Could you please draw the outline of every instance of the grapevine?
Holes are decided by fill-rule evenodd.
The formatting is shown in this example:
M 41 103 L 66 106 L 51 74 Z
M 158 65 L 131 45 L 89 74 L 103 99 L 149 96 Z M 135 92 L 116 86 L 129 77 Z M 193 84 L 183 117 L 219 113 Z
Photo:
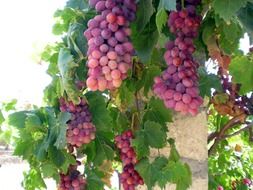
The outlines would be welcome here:
M 73 102 L 66 102 L 62 97 L 60 100 L 60 108 L 62 112 L 67 112 L 71 113 L 71 119 L 68 123 L 68 128 L 66 134 L 67 141 L 70 145 L 78 147 L 80 147 L 84 144 L 88 144 L 89 143 L 93 140 L 95 139 L 95 133 L 96 129 L 93 123 L 92 122 L 92 117 L 88 109 L 88 106 L 85 100 L 83 99 L 80 100 L 80 104 L 78 105 L 74 105 Z
M 53 178 L 57 183 L 57 190 L 96 190 L 121 188 L 125 190 L 146 189 L 169 189 L 171 185 L 182 190 L 203 188 L 191 179 L 196 179 L 196 172 L 191 173 L 191 168 L 196 166 L 188 158 L 196 147 L 192 144 L 190 149 L 182 150 L 186 144 L 179 141 L 183 140 L 202 139 L 199 135 L 207 134 L 204 126 L 208 127 L 208 145 L 202 146 L 203 152 L 208 150 L 208 169 L 209 189 L 252 189 L 252 149 L 250 145 L 253 141 L 253 77 L 253 46 L 243 53 L 239 48 L 240 40 L 246 36 L 252 38 L 253 3 L 249 0 L 245 1 L 212 0 L 208 1 L 194 0 L 68 0 L 64 9 L 56 11 L 53 33 L 59 36 L 58 41 L 46 47 L 41 56 L 41 61 L 49 63 L 47 72 L 52 80 L 44 91 L 44 103 L 42 107 L 30 106 L 21 111 L 13 111 L 11 103 L 1 105 L 0 116 L 0 124 L 16 128 L 19 136 L 14 138 L 14 153 L 30 164 L 30 170 L 25 172 L 23 186 L 27 190 L 47 189 L 44 178 Z M 178 118 L 183 118 L 183 122 L 190 121 L 187 130 L 177 125 Z M 7 130 L 4 135 L 0 134 L 0 141 L 3 136 L 8 138 L 11 130 Z M 198 120 L 206 119 L 208 123 L 199 125 Z M 199 133 L 194 134 L 191 130 L 193 125 Z M 190 134 L 186 136 L 182 135 L 189 130 Z M 186 159 L 179 157 L 182 152 Z M 201 143 L 206 142 L 206 135 Z
M 122 80 L 126 79 L 128 70 L 131 68 L 132 64 L 133 46 L 129 39 L 131 32 L 128 24 L 135 19 L 136 5 L 134 0 L 116 1 L 111 0 L 101 1 L 90 0 L 90 6 L 94 7 L 99 14 L 88 22 L 88 29 L 84 33 L 85 37 L 87 38 L 89 47 L 87 52 L 88 60 L 87 65 L 89 68 L 87 82 L 86 80 L 87 86 L 90 90 L 94 91 L 98 90 L 103 91 L 107 89 L 111 90 L 120 87 Z
M 133 139 L 133 135 L 132 131 L 128 130 L 130 131 L 126 131 L 121 135 L 116 136 L 115 139 L 116 146 L 120 151 L 120 157 L 123 163 L 123 171 L 120 175 L 120 181 L 122 184 L 124 188 L 124 190 L 134 190 L 136 185 L 143 185 L 144 183 L 143 179 L 141 177 L 138 173 L 134 168 L 134 167 L 137 163 L 137 159 L 136 154 L 134 150 L 131 146 L 131 139 Z
M 176 35 L 176 39 L 173 41 L 169 41 L 166 45 L 167 50 L 164 55 L 164 58 L 168 67 L 162 74 L 161 76 L 155 78 L 154 91 L 157 96 L 163 100 L 166 107 L 180 112 L 184 114 L 190 113 L 192 115 L 197 115 L 199 106 L 203 103 L 202 99 L 199 95 L 198 82 L 198 78 L 197 69 L 199 64 L 194 60 L 192 54 L 194 53 L 195 49 L 193 42 L 193 39 L 197 37 L 201 19 L 200 15 L 196 15 L 196 11 L 194 6 L 189 4 L 185 9 L 181 9 L 177 11 L 172 11 L 169 16 L 168 24 L 170 31 Z M 193 0 L 193 4 L 196 5 L 194 2 Z M 186 1 L 189 3 L 190 1 Z

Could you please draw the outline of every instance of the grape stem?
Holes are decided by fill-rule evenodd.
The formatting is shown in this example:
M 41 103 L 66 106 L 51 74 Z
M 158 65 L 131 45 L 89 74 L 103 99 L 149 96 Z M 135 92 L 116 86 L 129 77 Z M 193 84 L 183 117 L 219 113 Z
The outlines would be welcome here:
M 185 8 L 185 4 L 184 0 L 181 0 L 181 5 L 183 10 Z

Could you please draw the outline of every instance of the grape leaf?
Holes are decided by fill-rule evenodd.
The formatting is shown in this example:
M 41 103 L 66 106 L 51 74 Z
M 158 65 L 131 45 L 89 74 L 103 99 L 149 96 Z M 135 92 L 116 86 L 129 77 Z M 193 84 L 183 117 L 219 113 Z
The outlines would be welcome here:
M 12 114 L 11 113 L 8 117 L 8 121 L 9 125 L 19 128 L 24 128 L 25 126 L 25 120 L 26 120 L 28 111 L 19 111 L 21 112 L 16 112 Z
M 164 0 L 160 0 L 158 8 L 159 9 L 163 8 L 168 11 L 176 10 L 176 0 L 169 0 L 171 1 Z
M 163 8 L 159 9 L 159 10 L 156 15 L 156 23 L 159 34 L 160 33 L 162 32 L 162 28 L 166 25 L 168 17 L 168 15 L 164 8 Z
M 168 160 L 164 157 L 158 157 L 151 163 L 149 162 L 147 158 L 140 161 L 138 163 L 135 167 L 135 168 L 138 172 L 143 178 L 145 183 L 147 186 L 148 190 L 151 190 L 153 186 L 155 186 L 156 182 L 161 188 L 164 188 L 167 183 L 169 182 L 170 176 L 165 175 L 164 170 L 167 166 Z
M 101 94 L 97 92 L 90 92 L 86 94 L 87 100 L 88 98 L 89 108 L 90 113 L 91 111 L 92 116 L 92 120 L 95 125 L 98 132 L 101 131 L 101 132 L 105 131 L 110 132 L 112 131 L 112 127 L 111 124 L 112 122 L 109 111 L 106 108 L 105 97 Z
M 218 22 L 217 31 L 220 35 L 218 41 L 219 39 L 219 44 L 222 49 L 223 49 L 225 53 L 230 54 L 231 54 L 238 49 L 239 45 L 240 38 L 244 37 L 243 36 L 243 32 L 241 27 L 239 23 L 236 19 L 231 19 L 229 23 L 224 22 L 223 20 L 216 17 L 216 26 Z
M 76 67 L 78 66 L 74 61 L 73 57 L 69 49 L 65 48 L 61 48 L 59 53 L 58 62 L 58 66 L 60 71 L 62 83 L 63 87 L 66 92 L 68 96 L 74 103 L 78 104 L 80 100 L 79 99 L 79 92 L 75 84 L 75 75 L 74 75 Z
M 114 152 L 112 148 L 99 138 L 97 134 L 95 142 L 96 146 L 96 155 L 94 159 L 94 164 L 99 165 L 101 165 L 102 164 L 104 160 L 113 160 L 114 156 Z
M 60 167 L 64 164 L 65 160 L 65 157 L 62 151 L 57 149 L 55 148 L 57 147 L 51 146 L 50 146 L 48 150 L 48 155 L 50 159 L 51 159 L 55 166 Z
M 65 160 L 61 167 L 62 172 L 66 174 L 68 170 L 69 166 L 69 165 L 73 165 L 76 164 L 76 159 L 73 155 L 69 154 L 66 150 L 63 150 L 62 152 L 64 156 Z
M 71 114 L 67 112 L 61 112 L 58 117 L 58 125 L 57 123 L 58 131 L 57 133 L 58 135 L 54 144 L 57 148 L 58 149 L 63 149 L 66 145 L 66 137 L 67 125 L 66 123 L 70 120 L 71 116 Z
M 44 98 L 45 102 L 49 103 L 48 104 L 53 106 L 58 105 L 59 101 L 59 98 L 63 96 L 64 90 L 62 87 L 63 86 L 59 77 L 58 76 L 54 76 L 51 83 L 45 88 L 44 93 Z
M 154 8 L 152 2 L 152 0 L 140 0 L 138 4 L 137 18 L 136 19 L 135 23 L 137 27 L 137 31 L 140 32 L 142 32 L 149 21 L 154 12 Z
M 149 103 L 149 107 L 144 116 L 143 121 L 153 121 L 158 123 L 163 126 L 166 126 L 167 122 L 172 122 L 172 112 L 164 106 L 164 103 L 159 99 L 151 98 L 150 102 Z
M 5 120 L 5 119 L 1 110 L 0 111 L 0 127 L 1 125 Z
M 42 125 L 42 123 L 39 117 L 35 114 L 27 114 L 27 117 L 25 121 L 25 125 L 26 129 L 32 132 L 35 131 L 33 132 L 37 131 L 41 131 L 45 128 Z
M 156 66 L 151 66 L 147 68 L 146 68 L 143 73 L 143 77 L 142 75 L 143 80 L 140 81 L 144 84 L 144 95 L 148 96 L 148 93 L 152 87 L 154 82 L 154 77 L 159 75 L 161 72 L 160 68 Z
M 217 75 L 212 74 L 208 74 L 204 68 L 200 67 L 199 70 L 199 78 L 200 76 L 199 83 L 200 94 L 203 98 L 204 97 L 206 96 L 211 97 L 211 90 L 214 89 L 220 91 L 222 89 L 221 86 L 220 80 Z
M 140 159 L 144 157 L 149 155 L 149 147 L 157 148 L 161 148 L 165 146 L 166 144 L 166 140 L 167 136 L 165 131 L 162 130 L 162 126 L 158 123 L 151 121 L 146 121 L 144 125 L 144 129 L 142 129 L 138 131 L 135 133 L 135 137 L 132 141 L 132 145 L 134 148 L 136 152 L 138 159 Z
M 152 17 L 150 21 L 143 30 L 144 31 L 140 32 L 135 28 L 139 25 L 133 24 L 132 27 L 132 33 L 131 37 L 134 47 L 137 52 L 138 57 L 140 58 L 143 63 L 145 63 L 149 61 L 154 47 L 156 44 L 158 40 L 159 34 L 157 30 L 155 21 L 155 17 L 156 16 Z
M 57 174 L 58 174 L 57 167 L 53 164 L 49 162 L 45 162 L 47 163 L 43 163 L 41 166 L 41 171 L 43 175 L 43 177 L 47 178 L 52 177 Z
M 238 56 L 233 58 L 229 67 L 230 74 L 231 74 L 233 78 L 231 79 L 235 82 L 241 84 L 240 93 L 243 94 L 247 93 L 253 90 L 253 82 L 252 84 L 253 78 L 253 61 L 248 58 L 249 57 L 243 56 Z
M 7 112 L 12 110 L 16 110 L 16 108 L 15 108 L 17 103 L 17 99 L 14 99 L 10 101 L 2 104 L 3 110 L 7 111 Z
M 104 189 L 104 185 L 101 179 L 101 175 L 100 177 L 94 169 L 92 170 L 86 170 L 87 178 L 87 190 L 99 190 Z
M 253 26 L 252 22 L 253 18 L 253 3 L 247 3 L 247 6 L 245 8 L 241 8 L 238 13 L 238 17 L 240 21 L 243 25 L 244 27 L 247 31 L 250 36 L 253 37 Z
M 180 161 L 178 162 L 169 161 L 169 162 L 165 168 L 165 172 L 170 179 L 168 180 L 176 184 L 177 186 L 176 190 L 187 190 L 191 184 L 192 182 L 191 176 L 191 172 L 189 166 L 186 164 L 181 163 Z
M 247 1 L 252 2 L 252 0 L 239 0 L 241 1 L 235 0 L 214 0 L 212 3 L 212 5 L 216 14 L 217 14 L 226 21 L 229 21 L 237 12 L 241 8 L 245 6 L 246 6 Z
M 144 157 L 148 156 L 150 152 L 149 146 L 146 141 L 145 137 L 145 133 L 142 131 L 137 131 L 135 135 L 135 137 L 131 142 L 132 147 L 134 148 L 137 155 L 137 159 L 139 160 Z
M 156 174 L 154 170 L 153 172 L 152 166 L 149 162 L 147 158 L 145 159 L 144 159 L 138 162 L 138 163 L 135 167 L 135 168 L 141 176 L 142 177 L 144 181 L 147 186 L 148 190 L 151 190 L 152 188 L 155 184 L 154 176 L 158 175 Z

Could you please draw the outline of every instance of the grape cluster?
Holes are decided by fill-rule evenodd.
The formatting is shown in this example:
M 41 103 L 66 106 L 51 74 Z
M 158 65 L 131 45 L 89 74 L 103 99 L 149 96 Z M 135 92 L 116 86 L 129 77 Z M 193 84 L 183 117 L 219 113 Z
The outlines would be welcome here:
M 91 141 L 95 139 L 95 133 L 96 129 L 93 123 L 92 122 L 92 117 L 90 112 L 88 106 L 87 102 L 83 99 L 81 99 L 79 105 L 74 105 L 73 102 L 66 102 L 62 97 L 60 100 L 60 110 L 63 112 L 67 112 L 71 113 L 71 118 L 69 122 L 68 120 L 68 125 L 66 135 L 67 141 L 70 145 L 78 147 L 82 146 L 83 144 L 87 144 L 91 142 Z
M 116 136 L 115 139 L 116 146 L 120 151 L 120 157 L 123 163 L 124 169 L 123 167 L 123 171 L 120 176 L 120 181 L 123 186 L 124 190 L 134 190 L 136 185 L 142 185 L 145 183 L 144 182 L 142 178 L 134 168 L 134 167 L 137 162 L 137 158 L 133 148 L 131 146 L 131 139 L 133 139 L 133 135 L 132 131 L 128 130 L 129 131 L 126 131 L 121 135 Z
M 129 38 L 131 31 L 128 24 L 135 19 L 136 5 L 135 0 L 89 0 L 90 7 L 94 7 L 99 14 L 88 22 L 88 29 L 83 33 L 88 42 L 88 49 L 87 53 L 88 59 L 87 65 L 89 69 L 86 83 L 88 88 L 93 91 L 100 90 L 98 91 L 103 91 L 107 89 L 111 90 L 119 87 L 124 79 L 126 79 L 128 70 L 132 67 L 132 56 L 134 52 L 133 46 Z
M 60 173 L 60 184 L 58 186 L 58 190 L 85 190 L 86 182 L 86 181 L 83 175 L 80 175 L 80 173 L 77 169 L 77 165 L 71 165 L 68 170 L 67 174 Z
M 153 88 L 154 92 L 159 98 L 163 100 L 166 107 L 173 109 L 184 114 L 190 113 L 192 115 L 197 115 L 199 106 L 203 103 L 203 99 L 199 96 L 198 81 L 198 76 L 197 71 L 199 64 L 194 60 L 192 55 L 195 50 L 193 39 L 198 35 L 198 31 L 201 21 L 201 17 L 197 15 L 194 5 L 196 5 L 196 2 L 191 4 L 189 0 L 186 8 L 178 11 L 172 11 L 169 16 L 168 25 L 171 32 L 175 34 L 176 37 L 174 41 L 169 41 L 166 45 L 166 51 L 164 55 L 164 58 L 168 67 L 167 69 L 162 72 L 161 76 L 155 77 L 154 80 L 154 84 Z

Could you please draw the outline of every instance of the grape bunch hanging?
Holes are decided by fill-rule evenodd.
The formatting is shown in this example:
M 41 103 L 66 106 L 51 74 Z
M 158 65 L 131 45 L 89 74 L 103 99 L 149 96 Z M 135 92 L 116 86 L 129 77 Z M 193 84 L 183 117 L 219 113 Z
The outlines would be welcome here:
M 89 113 L 89 108 L 87 102 L 83 99 L 80 100 L 80 104 L 78 105 L 74 105 L 73 102 L 68 102 L 63 99 L 65 98 L 61 98 L 60 101 L 60 110 L 63 112 L 67 112 L 71 113 L 71 118 L 69 122 L 68 120 L 68 125 L 66 135 L 67 143 L 68 143 L 73 146 L 77 147 L 81 147 L 83 144 L 87 144 L 91 142 L 91 141 L 95 139 L 95 133 L 96 129 L 93 123 L 92 122 L 92 117 L 90 111 Z
M 119 150 L 120 154 L 120 157 L 123 163 L 123 171 L 120 175 L 120 181 L 123 186 L 124 190 L 134 190 L 137 185 L 143 185 L 144 183 L 143 179 L 142 178 L 135 169 L 134 167 L 137 163 L 137 159 L 136 154 L 134 150 L 131 146 L 131 139 L 133 139 L 133 135 L 132 131 L 128 130 L 129 131 L 126 131 L 122 134 L 115 137 L 115 142 L 116 146 Z
M 119 87 L 124 79 L 126 79 L 128 70 L 132 67 L 132 62 L 133 46 L 129 38 L 131 31 L 128 24 L 135 19 L 136 5 L 135 0 L 90 0 L 89 2 L 90 6 L 96 9 L 99 14 L 88 22 L 88 29 L 83 33 L 88 42 L 88 49 L 87 53 L 88 59 L 87 65 L 89 69 L 88 72 L 88 77 L 86 83 L 88 88 L 92 91 L 97 91 L 95 90 L 103 91 L 107 89 L 111 90 Z
M 196 6 L 201 1 L 186 0 L 186 7 L 182 9 L 180 4 L 177 5 L 178 10 L 170 13 L 168 21 L 168 25 L 171 33 L 175 34 L 175 41 L 169 41 L 166 45 L 167 50 L 164 55 L 164 58 L 168 67 L 161 75 L 162 76 L 155 77 L 154 82 L 155 82 L 153 88 L 154 92 L 159 98 L 163 100 L 166 107 L 185 114 L 189 113 L 192 115 L 197 115 L 199 106 L 203 103 L 203 99 L 199 96 L 198 81 L 198 73 L 197 75 L 198 64 L 193 58 L 192 54 L 194 53 L 195 49 L 193 41 L 198 35 L 198 31 L 202 17 L 196 14 Z
M 58 190 L 85 190 L 86 182 L 86 180 L 83 175 L 81 175 L 79 171 L 77 169 L 78 165 L 80 165 L 80 162 L 77 162 L 77 165 L 70 165 L 66 174 L 61 173 L 60 176 L 60 182 L 58 186 Z

